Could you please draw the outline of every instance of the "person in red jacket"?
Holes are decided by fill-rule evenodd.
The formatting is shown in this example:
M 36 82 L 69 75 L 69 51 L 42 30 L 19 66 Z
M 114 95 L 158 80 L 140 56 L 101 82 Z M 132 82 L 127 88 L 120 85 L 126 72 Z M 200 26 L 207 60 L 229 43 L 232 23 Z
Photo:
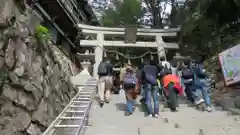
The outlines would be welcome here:
M 181 86 L 181 82 L 180 78 L 176 75 L 172 74 L 169 74 L 165 75 L 162 79 L 163 89 L 163 93 L 168 103 L 168 105 L 171 110 L 171 111 L 175 112 L 177 111 L 178 101 L 178 95 L 183 95 L 183 87 Z
M 173 83 L 173 87 L 177 90 L 179 95 L 183 95 L 183 91 L 184 93 L 183 88 L 181 85 L 181 81 L 179 77 L 177 75 L 173 74 L 169 74 L 163 77 L 163 85 L 166 90 L 167 90 L 169 84 L 172 83 Z

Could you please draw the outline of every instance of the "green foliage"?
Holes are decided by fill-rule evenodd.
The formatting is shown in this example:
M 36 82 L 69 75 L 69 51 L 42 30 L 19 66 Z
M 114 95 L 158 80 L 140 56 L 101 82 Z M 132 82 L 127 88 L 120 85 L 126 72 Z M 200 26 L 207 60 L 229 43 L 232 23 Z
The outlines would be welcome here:
M 142 17 L 143 19 L 144 13 L 142 9 L 141 2 L 140 0 L 122 0 L 124 1 L 120 2 L 115 1 L 113 8 L 109 8 L 106 10 L 105 10 L 101 19 L 101 22 L 103 26 L 110 27 L 120 27 L 126 25 L 137 25 L 137 26 L 142 23 L 140 21 Z M 135 54 L 140 55 L 142 52 L 137 52 L 136 54 L 136 50 L 133 48 L 115 48 L 117 47 L 110 49 L 111 50 L 116 50 L 125 54 L 131 54 L 132 57 Z M 115 55 L 113 55 L 112 58 L 115 59 Z M 108 54 L 108 57 L 110 57 L 110 54 Z M 122 57 L 119 58 L 122 59 Z M 141 53 L 139 54 L 137 53 Z
M 216 52 L 228 48 L 225 46 L 229 46 L 229 40 L 234 40 L 231 38 L 227 38 L 228 42 L 223 42 L 223 37 L 228 37 L 231 35 L 236 35 L 239 29 L 234 27 L 235 32 L 231 30 L 232 26 L 223 31 L 222 32 L 222 28 L 229 23 L 233 21 L 237 21 L 240 12 L 240 5 L 237 9 L 237 4 L 234 3 L 234 0 L 203 0 L 199 1 L 195 0 L 188 5 L 188 9 L 186 12 L 187 16 L 184 23 L 182 24 L 181 31 L 181 41 L 180 46 L 185 46 L 187 43 L 188 47 L 184 49 L 195 50 L 200 50 L 193 53 L 198 53 L 202 55 L 207 56 L 215 55 Z M 217 37 L 217 39 L 218 43 L 214 42 Z M 208 46 L 210 42 L 211 46 Z
M 44 52 L 46 48 L 45 46 L 48 42 L 49 41 L 52 39 L 48 29 L 45 27 L 41 25 L 38 25 L 35 30 L 35 37 L 38 44 L 36 49 L 37 49 L 36 51 L 41 54 L 43 53 L 41 52 Z
M 41 25 L 38 25 L 35 30 L 35 35 L 37 39 L 42 40 L 50 40 L 51 38 L 51 36 L 48 29 L 45 27 Z
M 141 3 L 139 0 L 124 0 L 121 2 L 115 2 L 114 5 L 115 8 L 109 8 L 106 10 L 105 10 L 101 19 L 102 24 L 105 26 L 114 27 L 114 26 L 118 27 L 121 25 L 129 25 L 140 24 L 139 19 L 143 17 L 143 15 L 144 15 L 142 10 Z

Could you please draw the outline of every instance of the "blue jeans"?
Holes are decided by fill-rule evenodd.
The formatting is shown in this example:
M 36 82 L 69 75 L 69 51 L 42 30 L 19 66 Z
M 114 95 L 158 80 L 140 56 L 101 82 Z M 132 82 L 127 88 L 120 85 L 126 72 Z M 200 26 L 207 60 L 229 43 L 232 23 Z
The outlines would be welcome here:
M 206 104 L 206 105 L 210 106 L 211 104 L 211 103 L 208 91 L 209 87 L 209 85 L 207 79 L 203 79 L 199 78 L 198 79 L 195 85 L 196 90 L 193 92 L 193 97 L 195 102 L 199 101 L 200 99 L 204 99 L 204 100 Z
M 155 86 L 150 85 L 152 84 L 147 84 L 144 86 L 144 90 L 146 93 L 146 103 L 148 110 L 149 114 L 156 113 L 154 114 L 158 114 L 159 112 L 159 106 L 158 91 L 158 87 L 157 85 Z M 152 110 L 152 106 L 151 99 L 153 99 L 154 106 L 154 110 Z
M 132 98 L 130 98 L 131 97 L 132 97 L 131 94 L 126 91 L 125 91 L 125 94 L 126 94 L 126 110 L 127 110 L 127 112 L 132 113 L 133 112 L 133 106 L 135 106 L 137 103 L 136 103 L 136 100 Z M 129 97 L 129 98 L 128 98 Z
M 201 89 L 200 89 L 202 93 L 202 95 L 204 99 L 206 104 L 210 106 L 211 104 L 211 102 L 210 97 L 208 92 L 209 88 L 209 84 L 207 80 L 208 79 L 199 79 L 199 80 L 201 84 Z
M 196 90 L 192 92 L 192 94 L 193 100 L 195 104 L 202 99 L 203 99 L 203 97 L 201 89 L 196 89 Z
M 126 103 L 127 107 L 126 105 L 127 111 L 127 112 L 132 113 L 133 111 L 133 106 L 136 105 L 136 101 L 134 100 L 128 100 L 127 98 L 127 105 Z

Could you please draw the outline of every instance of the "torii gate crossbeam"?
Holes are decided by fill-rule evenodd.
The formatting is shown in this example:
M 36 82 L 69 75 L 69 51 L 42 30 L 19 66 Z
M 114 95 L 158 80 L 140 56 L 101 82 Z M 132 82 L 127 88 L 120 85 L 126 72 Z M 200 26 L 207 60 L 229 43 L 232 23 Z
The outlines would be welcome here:
M 101 61 L 102 61 L 103 55 L 103 48 L 107 46 L 126 47 L 153 47 L 157 48 L 159 58 L 164 55 L 166 58 L 165 49 L 178 49 L 179 47 L 177 43 L 167 43 L 163 41 L 162 37 L 165 36 L 177 36 L 177 32 L 181 29 L 179 28 L 161 29 L 151 29 L 143 28 L 137 29 L 137 33 L 135 34 L 142 36 L 154 36 L 156 41 L 152 42 L 142 42 L 130 43 L 126 43 L 123 41 L 106 41 L 104 40 L 104 36 L 109 35 L 124 35 L 125 33 L 125 28 L 119 28 L 99 27 L 86 25 L 82 24 L 78 24 L 78 27 L 84 35 L 90 36 L 92 35 L 96 35 L 96 40 L 81 40 L 80 42 L 80 46 L 84 47 L 82 46 L 91 47 L 89 46 L 95 47 L 95 59 L 94 72 L 94 76 L 97 76 L 97 68 Z

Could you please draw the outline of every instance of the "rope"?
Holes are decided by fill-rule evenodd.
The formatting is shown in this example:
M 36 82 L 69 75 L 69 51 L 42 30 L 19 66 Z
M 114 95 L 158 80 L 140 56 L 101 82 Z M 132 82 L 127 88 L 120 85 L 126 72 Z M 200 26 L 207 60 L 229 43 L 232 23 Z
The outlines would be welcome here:
M 123 57 L 129 59 L 133 59 L 131 60 L 136 59 L 140 59 L 147 55 L 147 54 L 151 54 L 151 55 L 160 53 L 160 52 L 164 51 L 164 48 L 161 49 L 155 52 L 151 52 L 149 51 L 142 54 L 138 56 L 131 56 L 133 57 L 129 56 L 128 56 L 120 52 L 113 50 L 109 50 L 103 47 L 97 45 L 96 47 L 98 47 L 105 51 L 105 52 L 114 53 L 115 53 Z
M 152 54 L 157 54 L 163 51 L 165 51 L 164 48 L 161 49 L 155 52 L 151 52 L 149 51 L 142 54 L 138 56 L 136 56 L 130 57 L 128 54 L 128 56 L 120 52 L 113 50 L 109 50 L 101 46 L 97 45 L 94 47 L 99 47 L 100 48 L 106 52 L 115 53 L 121 56 L 130 60 L 131 59 L 132 60 L 137 59 L 141 59 L 145 56 L 149 54 L 154 55 Z

